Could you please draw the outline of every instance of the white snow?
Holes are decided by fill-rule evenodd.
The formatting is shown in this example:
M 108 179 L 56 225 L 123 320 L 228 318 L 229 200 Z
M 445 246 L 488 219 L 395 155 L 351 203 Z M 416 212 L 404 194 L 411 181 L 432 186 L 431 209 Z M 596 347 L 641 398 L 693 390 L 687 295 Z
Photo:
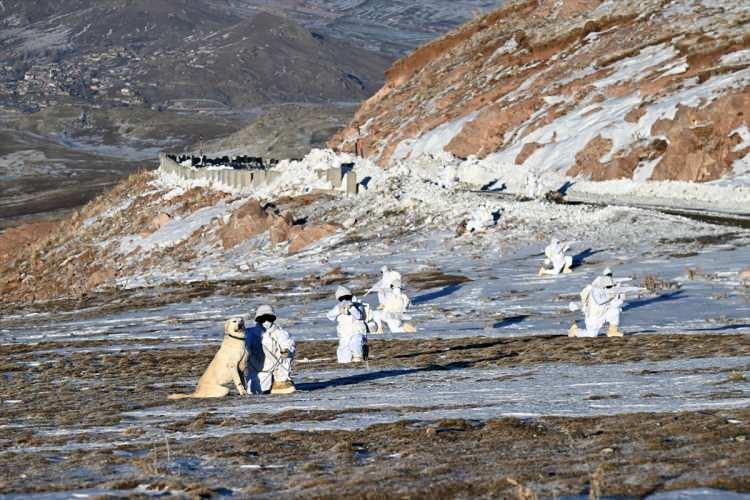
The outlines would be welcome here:
M 681 58 L 683 59 L 677 61 L 671 65 L 666 67 L 666 71 L 661 74 L 662 77 L 676 75 L 684 73 L 690 68 L 685 58 Z
M 723 55 L 720 60 L 720 64 L 724 65 L 728 65 L 739 64 L 750 62 L 750 49 L 744 49 L 737 51 L 733 52 Z
M 342 369 L 321 371 L 299 370 L 295 378 L 297 393 L 284 397 L 253 396 L 220 400 L 212 405 L 212 414 L 219 417 L 245 413 L 275 414 L 292 410 L 323 410 L 342 412 L 331 419 L 322 421 L 300 417 L 272 424 L 256 424 L 242 428 L 209 424 L 197 432 L 168 430 L 171 422 L 197 417 L 205 408 L 179 408 L 168 406 L 123 412 L 123 423 L 116 427 L 69 429 L 66 434 L 90 434 L 93 442 L 84 443 L 83 448 L 150 443 L 157 439 L 179 441 L 241 433 L 267 433 L 287 430 L 312 431 L 360 429 L 367 426 L 404 420 L 430 421 L 447 418 L 486 419 L 514 416 L 585 416 L 648 412 L 669 412 L 743 407 L 750 403 L 750 396 L 715 400 L 710 396 L 719 391 L 715 383 L 726 380 L 727 370 L 747 371 L 748 364 L 744 356 L 593 365 L 543 364 L 513 368 L 476 368 L 468 367 L 424 368 Z M 121 431 L 134 425 L 145 431 L 135 438 L 122 435 L 119 442 L 106 442 L 113 432 Z M 430 398 L 414 398 L 414 387 L 420 387 Z M 2 453 L 17 452 L 30 448 L 12 447 Z M 36 425 L 37 432 L 44 434 L 46 430 L 43 425 Z M 193 386 L 195 380 L 185 380 L 185 388 Z M 44 449 L 50 451 L 56 449 L 54 445 Z M 55 427 L 47 432 L 56 433 Z M 173 390 L 185 389 L 175 386 Z
M 638 165 L 633 174 L 633 181 L 638 182 L 644 182 L 648 181 L 657 165 L 658 165 L 663 158 L 661 156 L 656 159 L 644 162 Z
M 139 235 L 124 236 L 120 241 L 119 253 L 127 255 L 140 247 L 141 256 L 155 249 L 162 249 L 173 246 L 187 239 L 195 232 L 215 220 L 221 218 L 235 208 L 244 203 L 244 199 L 233 203 L 228 204 L 222 201 L 213 206 L 200 209 L 183 219 L 175 218 L 153 233 L 144 238 Z
M 602 89 L 611 85 L 629 81 L 638 81 L 644 77 L 649 73 L 649 69 L 663 64 L 679 55 L 672 45 L 664 43 L 643 48 L 636 55 L 622 59 L 614 63 L 612 69 L 612 73 L 608 76 L 592 83 L 596 89 Z
M 505 42 L 503 45 L 496 49 L 489 59 L 490 64 L 494 60 L 499 56 L 510 53 L 516 50 L 518 46 L 517 40 L 513 37 Z
M 392 157 L 394 161 L 413 159 L 423 155 L 433 154 L 438 155 L 444 153 L 444 147 L 448 145 L 453 138 L 460 132 L 465 124 L 471 121 L 478 115 L 476 111 L 465 116 L 442 125 L 430 131 L 423 134 L 416 139 L 408 139 L 401 142 L 397 147 Z
M 744 125 L 738 128 L 737 128 L 730 132 L 729 136 L 731 137 L 736 134 L 740 136 L 741 142 L 732 149 L 733 152 L 739 152 L 744 150 L 750 147 L 750 131 L 746 125 Z
M 730 74 L 718 75 L 700 84 L 694 79 L 685 83 L 681 89 L 666 97 L 644 99 L 637 91 L 628 95 L 595 103 L 582 102 L 579 106 L 548 124 L 524 135 L 527 128 L 547 112 L 546 108 L 537 110 L 529 120 L 516 129 L 505 134 L 506 146 L 482 160 L 458 166 L 459 178 L 474 185 L 483 185 L 495 179 L 510 180 L 515 191 L 522 182 L 521 170 L 531 170 L 564 183 L 564 173 L 574 165 L 576 156 L 591 141 L 598 136 L 612 140 L 612 149 L 601 158 L 601 162 L 608 162 L 617 154 L 640 141 L 652 139 L 650 130 L 658 120 L 674 119 L 679 106 L 698 107 L 707 105 L 726 92 L 750 84 L 750 67 Z M 444 148 L 481 110 L 444 124 L 415 139 L 404 140 L 397 146 L 392 162 L 415 161 L 421 156 L 445 157 Z M 673 58 L 676 54 L 671 46 L 662 45 L 645 48 L 638 55 L 617 62 L 613 73 L 595 84 L 604 87 L 629 78 L 638 78 L 647 73 L 647 69 Z M 533 142 L 543 145 L 526 159 L 521 168 L 515 167 L 515 160 L 525 145 Z M 642 183 L 648 179 L 657 163 L 652 162 L 638 168 L 636 181 Z M 646 112 L 635 124 L 626 121 L 625 116 L 640 105 Z M 545 96 L 547 106 L 556 105 L 564 100 L 558 96 Z M 679 61 L 668 67 L 670 71 L 679 71 L 681 67 Z M 734 170 L 742 172 L 744 163 L 739 162 Z
M 486 159 L 487 163 L 512 165 L 525 144 L 533 142 L 545 145 L 536 151 L 524 162 L 523 167 L 537 171 L 564 173 L 574 164 L 576 155 L 592 140 L 599 135 L 612 140 L 612 149 L 601 161 L 608 161 L 615 154 L 641 139 L 650 137 L 651 128 L 656 121 L 662 119 L 673 119 L 679 106 L 705 106 L 727 90 L 740 87 L 750 81 L 750 68 L 732 74 L 715 76 L 702 84 L 694 84 L 655 102 L 645 103 L 638 92 L 619 98 L 608 99 L 595 105 L 584 105 L 558 118 L 550 124 L 539 128 L 507 147 L 491 155 Z M 635 124 L 625 121 L 626 113 L 644 103 L 646 112 Z
M 133 199 L 131 198 L 127 198 L 117 205 L 110 207 L 106 210 L 97 216 L 88 218 L 83 221 L 83 226 L 87 228 L 91 226 L 95 223 L 105 219 L 111 218 L 130 207 L 132 205 Z

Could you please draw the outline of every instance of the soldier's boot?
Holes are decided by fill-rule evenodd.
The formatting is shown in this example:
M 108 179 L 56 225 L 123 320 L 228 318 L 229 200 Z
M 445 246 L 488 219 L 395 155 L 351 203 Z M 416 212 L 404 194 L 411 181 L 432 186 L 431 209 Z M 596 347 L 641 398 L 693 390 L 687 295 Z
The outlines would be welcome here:
M 573 338 L 578 336 L 578 328 L 576 324 L 574 323 L 570 328 L 568 332 L 568 337 L 572 337 Z
M 622 337 L 625 335 L 618 329 L 618 325 L 609 324 L 607 332 L 607 337 Z
M 292 380 L 288 380 L 284 381 L 274 381 L 271 390 L 271 394 L 290 394 L 295 392 L 296 388 Z

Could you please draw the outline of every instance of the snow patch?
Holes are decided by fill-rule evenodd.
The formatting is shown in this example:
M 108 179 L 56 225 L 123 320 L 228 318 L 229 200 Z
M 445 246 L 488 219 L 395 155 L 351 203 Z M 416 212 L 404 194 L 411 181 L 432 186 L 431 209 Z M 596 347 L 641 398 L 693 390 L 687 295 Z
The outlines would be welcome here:
M 451 142 L 455 136 L 459 134 L 463 128 L 465 124 L 475 119 L 478 114 L 478 110 L 461 118 L 441 125 L 415 139 L 408 139 L 401 142 L 397 147 L 392 157 L 394 161 L 410 159 L 416 158 L 423 155 L 444 153 L 444 147 Z
M 649 69 L 660 65 L 671 59 L 676 58 L 679 54 L 672 45 L 664 44 L 645 47 L 637 55 L 617 61 L 613 66 L 614 70 L 610 76 L 601 79 L 593 83 L 595 88 L 600 89 L 616 84 L 628 81 L 638 81 L 647 75 Z
M 575 164 L 575 157 L 589 142 L 599 135 L 612 140 L 613 144 L 610 152 L 601 159 L 606 162 L 620 151 L 645 138 L 649 138 L 652 125 L 659 119 L 674 119 L 679 106 L 699 107 L 707 105 L 726 91 L 744 87 L 750 80 L 750 67 L 735 73 L 715 76 L 701 84 L 696 81 L 676 93 L 651 103 L 645 107 L 646 113 L 635 123 L 626 122 L 625 115 L 645 102 L 638 91 L 624 97 L 608 99 L 595 105 L 584 105 L 535 130 L 518 141 L 486 158 L 491 162 L 502 165 L 512 165 L 526 143 L 536 142 L 544 145 L 527 158 L 523 165 L 524 168 L 562 174 Z
M 507 41 L 501 46 L 495 50 L 495 51 L 489 59 L 489 62 L 491 62 L 502 55 L 510 53 L 514 51 L 518 48 L 518 44 L 515 38 L 515 36 Z
M 245 200 L 240 200 L 228 204 L 222 201 L 213 206 L 201 208 L 184 219 L 175 218 L 155 232 L 145 238 L 138 235 L 132 235 L 121 238 L 119 246 L 119 253 L 126 255 L 140 247 L 139 258 L 144 253 L 157 249 L 162 249 L 174 246 L 190 237 L 194 232 L 229 213 L 232 209 L 244 204 Z
M 728 65 L 741 64 L 745 63 L 750 62 L 750 49 L 745 49 L 726 54 L 721 57 L 720 62 L 721 65 Z
M 744 150 L 750 147 L 750 131 L 746 125 L 742 125 L 741 127 L 737 128 L 730 132 L 729 136 L 731 137 L 737 133 L 743 141 L 732 149 L 733 152 L 739 152 Z

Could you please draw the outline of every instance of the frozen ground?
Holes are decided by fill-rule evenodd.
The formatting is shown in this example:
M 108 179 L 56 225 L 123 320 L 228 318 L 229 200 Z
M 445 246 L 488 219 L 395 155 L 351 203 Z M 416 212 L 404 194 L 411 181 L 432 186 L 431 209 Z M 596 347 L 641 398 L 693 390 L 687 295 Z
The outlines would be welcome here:
M 210 411 L 218 416 L 228 416 L 242 412 L 276 414 L 289 411 L 334 411 L 344 414 L 327 421 L 306 421 L 302 418 L 292 421 L 267 425 L 255 424 L 247 432 L 275 432 L 283 430 L 349 430 L 400 420 L 433 420 L 457 418 L 486 420 L 506 416 L 524 417 L 557 416 L 586 416 L 644 412 L 670 412 L 717 408 L 742 408 L 750 404 L 750 392 L 744 383 L 726 388 L 742 388 L 723 399 L 717 399 L 717 383 L 725 381 L 728 371 L 750 372 L 750 359 L 725 357 L 648 363 L 601 364 L 592 366 L 555 364 L 509 369 L 463 369 L 460 362 L 438 367 L 361 370 L 304 371 L 304 365 L 299 365 L 298 393 L 288 397 L 272 399 L 257 396 L 236 400 L 229 406 L 214 405 Z M 127 413 L 122 425 L 137 425 L 146 429 L 176 418 L 194 417 L 206 409 L 174 410 L 171 406 Z M 240 432 L 237 428 L 215 430 L 216 435 Z M 172 436 L 176 439 L 192 437 L 188 434 Z M 430 397 L 418 398 L 414 394 L 424 394 Z M 200 434 L 212 434 L 206 428 Z
M 378 492 L 392 496 L 401 488 L 430 489 L 443 481 L 470 492 L 465 480 L 485 469 L 464 470 L 477 459 L 492 464 L 498 477 L 536 477 L 539 472 L 558 471 L 532 483 L 537 492 L 573 494 L 582 490 L 598 463 L 617 464 L 608 474 L 609 491 L 640 495 L 647 491 L 705 486 L 746 492 L 747 454 L 742 452 L 748 429 L 750 347 L 743 336 L 708 334 L 705 340 L 695 335 L 651 335 L 640 338 L 602 340 L 556 338 L 375 341 L 372 366 L 338 367 L 331 358 L 334 342 L 301 342 L 296 379 L 298 390 L 294 395 L 233 397 L 220 400 L 166 402 L 165 395 L 191 387 L 215 349 L 210 346 L 187 345 L 167 346 L 136 339 L 98 351 L 92 341 L 3 346 L 2 370 L 6 382 L 0 388 L 0 481 L 5 492 L 59 492 L 60 496 L 106 492 L 157 495 L 167 490 L 189 491 L 197 481 L 221 494 L 250 495 L 249 486 L 296 497 L 338 492 L 360 477 L 390 473 L 389 484 L 378 483 Z M 336 471 L 329 486 L 317 484 L 320 471 Z M 651 475 L 660 471 L 674 480 L 654 483 Z M 424 471 L 430 483 L 420 485 L 414 471 Z M 504 490 L 508 484 L 497 484 L 490 489 Z
M 286 430 L 310 431 L 333 430 L 350 430 L 402 420 L 432 421 L 458 418 L 484 420 L 508 416 L 519 417 L 563 416 L 574 417 L 649 412 L 670 412 L 747 407 L 750 402 L 750 391 L 745 382 L 726 383 L 728 372 L 748 373 L 750 361 L 747 357 L 724 357 L 670 361 L 588 365 L 551 364 L 505 369 L 465 369 L 460 362 L 438 367 L 366 369 L 361 368 L 309 371 L 298 364 L 297 394 L 281 397 L 250 396 L 215 402 L 210 405 L 169 405 L 123 413 L 118 426 L 68 427 L 34 425 L 36 435 L 57 437 L 89 435 L 85 442 L 67 442 L 43 448 L 8 447 L 2 453 L 119 447 L 128 444 L 147 444 L 156 439 L 187 440 L 241 433 L 276 432 Z M 170 431 L 176 421 L 192 420 L 206 411 L 219 420 L 237 415 L 256 415 L 260 421 L 246 427 L 226 426 L 203 426 L 199 432 Z M 299 412 L 299 417 L 285 421 L 263 424 L 261 415 L 281 415 L 287 412 Z M 169 390 L 186 390 L 193 386 L 194 380 L 184 380 L 184 386 L 172 386 Z M 137 426 L 142 432 L 136 438 L 129 437 L 125 430 Z M 78 390 L 94 390 L 97 383 L 84 383 Z M 319 412 L 329 412 L 330 418 L 320 421 Z M 419 392 L 430 397 L 415 397 Z M 3 401 L 7 405 L 21 402 Z

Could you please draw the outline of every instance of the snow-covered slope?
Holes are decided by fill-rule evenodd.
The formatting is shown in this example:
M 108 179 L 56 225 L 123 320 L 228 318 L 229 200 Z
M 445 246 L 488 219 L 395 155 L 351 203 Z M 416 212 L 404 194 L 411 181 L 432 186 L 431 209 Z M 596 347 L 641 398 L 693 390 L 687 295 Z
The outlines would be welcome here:
M 538 254 L 551 236 L 580 242 L 580 249 L 605 249 L 627 257 L 628 269 L 635 265 L 632 261 L 655 252 L 659 255 L 683 254 L 693 241 L 698 245 L 689 252 L 704 252 L 715 244 L 744 238 L 746 231 L 705 224 L 650 211 L 621 207 L 570 206 L 493 197 L 485 193 L 468 191 L 464 183 L 455 183 L 439 169 L 468 176 L 484 172 L 467 160 L 454 169 L 424 158 L 398 163 L 386 171 L 370 161 L 316 149 L 301 161 L 282 161 L 277 168 L 281 175 L 272 183 L 250 196 L 222 191 L 199 181 L 188 183 L 157 172 L 136 175 L 57 225 L 27 225 L 0 236 L 0 254 L 7 265 L 0 268 L 0 292 L 6 312 L 34 304 L 43 309 L 72 309 L 131 296 L 134 290 L 147 289 L 162 303 L 162 287 L 177 287 L 185 294 L 210 295 L 229 282 L 246 283 L 254 292 L 268 293 L 268 282 L 305 290 L 350 279 L 360 280 L 357 288 L 369 286 L 362 273 L 375 273 L 383 262 L 418 273 L 449 272 L 470 275 L 476 259 L 479 263 L 494 255 L 509 257 L 510 269 L 518 269 L 518 258 L 534 270 L 539 264 Z M 351 161 L 361 184 L 360 194 L 353 196 L 331 190 L 316 172 Z M 698 201 L 714 194 L 737 203 L 750 203 L 750 190 L 695 184 L 694 189 L 677 192 Z M 742 256 L 734 258 L 725 252 L 715 265 L 734 279 L 746 263 Z M 702 261 L 679 263 L 679 273 L 685 266 L 706 268 Z M 584 282 L 564 290 L 550 289 L 551 293 L 575 292 Z M 479 270 L 470 278 L 482 283 L 488 278 Z M 479 292 L 469 285 L 462 288 L 471 294 Z M 50 303 L 60 299 L 73 299 L 73 303 Z M 524 283 L 533 277 L 524 274 L 518 276 Z M 336 278 L 319 278 L 329 272 Z
M 329 143 L 340 150 L 350 150 L 361 133 L 367 154 L 385 166 L 396 160 L 412 160 L 421 155 L 468 157 L 476 155 L 489 173 L 482 181 L 505 169 L 604 180 L 608 179 L 710 181 L 737 184 L 750 181 L 750 135 L 748 129 L 750 106 L 750 2 L 718 2 L 711 0 L 547 0 L 516 1 L 424 46 L 388 69 L 386 85 L 361 107 L 351 124 Z

